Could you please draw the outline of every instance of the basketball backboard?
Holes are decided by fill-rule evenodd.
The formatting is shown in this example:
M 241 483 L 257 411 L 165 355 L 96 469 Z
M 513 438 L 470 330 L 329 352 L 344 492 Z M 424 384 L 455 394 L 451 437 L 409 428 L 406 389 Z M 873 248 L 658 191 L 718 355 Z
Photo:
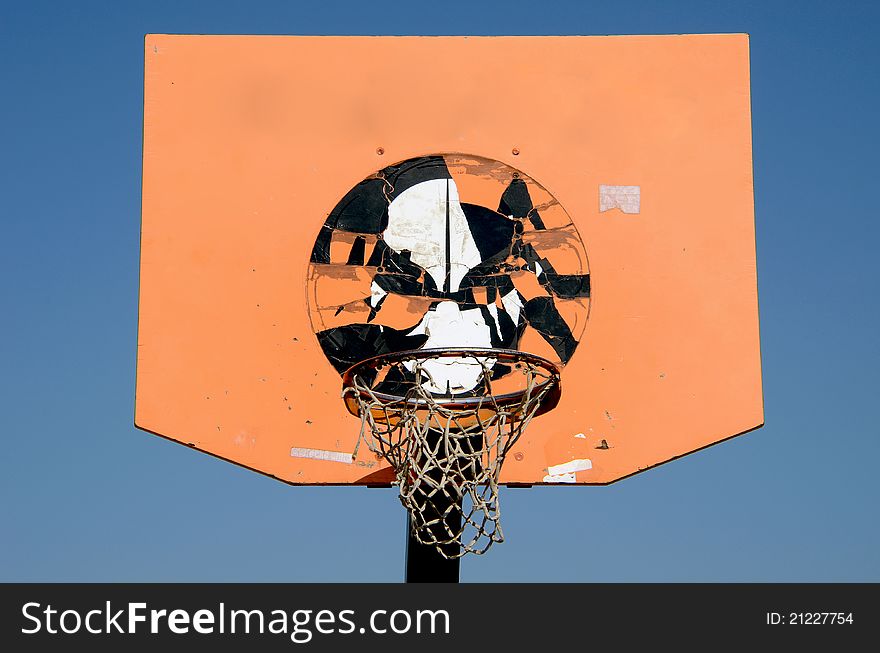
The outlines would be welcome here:
M 150 35 L 146 39 L 143 212 L 136 408 L 136 426 L 294 484 L 388 484 L 394 473 L 376 455 L 353 455 L 361 426 L 341 400 L 342 372 L 365 357 L 409 348 L 500 347 L 534 353 L 560 366 L 562 395 L 554 409 L 535 418 L 505 460 L 501 480 L 507 484 L 608 483 L 758 427 L 763 423 L 752 186 L 748 40 L 745 35 L 600 37 L 284 37 Z M 475 377 L 461 365 L 436 367 L 432 377 L 437 393 L 468 393 Z

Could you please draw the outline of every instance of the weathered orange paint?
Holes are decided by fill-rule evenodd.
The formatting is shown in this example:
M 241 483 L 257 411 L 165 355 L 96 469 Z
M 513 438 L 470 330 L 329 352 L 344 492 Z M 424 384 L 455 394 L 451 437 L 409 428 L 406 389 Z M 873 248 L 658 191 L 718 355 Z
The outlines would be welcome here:
M 328 212 L 355 183 L 388 164 L 423 154 L 458 152 L 506 162 L 541 183 L 571 216 L 588 254 L 592 288 L 589 319 L 576 354 L 562 372 L 563 399 L 553 412 L 535 419 L 504 465 L 503 482 L 541 483 L 549 466 L 588 456 L 593 469 L 577 472 L 577 483 L 607 483 L 762 425 L 763 417 L 756 280 L 747 35 L 592 37 L 287 37 L 150 35 L 146 39 L 142 250 L 135 423 L 140 427 L 294 484 L 383 483 L 391 478 L 379 460 L 360 452 L 358 465 L 290 457 L 292 447 L 352 452 L 360 426 L 340 400 L 341 380 L 320 350 L 309 319 L 307 277 L 311 247 Z M 599 212 L 599 184 L 641 186 L 641 213 Z

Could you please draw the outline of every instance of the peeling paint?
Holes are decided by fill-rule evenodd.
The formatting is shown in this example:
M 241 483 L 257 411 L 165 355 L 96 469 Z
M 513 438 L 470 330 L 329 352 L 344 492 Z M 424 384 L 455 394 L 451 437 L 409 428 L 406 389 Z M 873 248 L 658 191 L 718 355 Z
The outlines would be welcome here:
M 429 155 L 396 163 L 367 178 L 347 193 L 331 211 L 313 247 L 309 275 L 309 310 L 322 350 L 339 373 L 373 355 L 415 349 L 458 347 L 520 349 L 541 355 L 565 365 L 574 353 L 589 312 L 590 280 L 586 252 L 569 215 L 542 186 L 502 163 L 461 155 Z M 473 371 L 461 361 L 448 360 L 430 367 L 429 391 L 436 394 L 469 392 L 474 388 Z M 499 378 L 508 372 L 498 367 Z
M 460 202 L 457 187 L 450 178 L 442 178 L 423 181 L 403 191 L 388 205 L 388 224 L 383 235 L 388 246 L 397 251 L 409 251 L 411 261 L 422 267 L 433 279 L 437 288 L 447 287 L 449 292 L 456 292 L 467 273 L 481 262 L 481 256 Z M 444 250 L 444 240 L 447 246 Z
M 238 447 L 247 447 L 252 449 L 256 443 L 256 437 L 252 436 L 245 432 L 241 432 L 233 438 L 233 444 Z M 220 428 L 218 425 L 218 430 Z

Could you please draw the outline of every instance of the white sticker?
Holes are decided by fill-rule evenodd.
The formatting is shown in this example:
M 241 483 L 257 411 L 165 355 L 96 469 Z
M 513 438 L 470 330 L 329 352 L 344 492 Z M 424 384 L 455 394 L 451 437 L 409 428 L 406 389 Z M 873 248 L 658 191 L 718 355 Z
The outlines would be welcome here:
M 349 464 L 353 464 L 353 458 L 351 453 L 347 453 L 327 450 L 293 447 L 290 452 L 291 457 L 319 460 Z
M 600 212 L 604 212 L 616 208 L 626 214 L 640 214 L 640 186 L 599 185 L 599 196 Z
M 577 483 L 576 472 L 589 470 L 592 469 L 592 463 L 590 459 L 574 459 L 569 462 L 547 467 L 548 474 L 542 479 L 546 483 Z
M 566 463 L 548 467 L 548 474 L 552 476 L 574 473 L 580 471 L 584 471 L 592 469 L 592 464 L 590 459 L 575 459 Z
M 542 479 L 546 483 L 576 483 L 576 475 L 573 473 L 569 473 L 567 474 L 551 475 L 547 475 Z

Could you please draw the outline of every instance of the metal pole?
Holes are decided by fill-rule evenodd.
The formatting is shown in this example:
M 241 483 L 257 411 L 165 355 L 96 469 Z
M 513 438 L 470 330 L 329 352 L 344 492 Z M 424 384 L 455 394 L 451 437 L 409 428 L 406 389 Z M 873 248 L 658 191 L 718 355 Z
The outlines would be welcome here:
M 450 559 L 445 558 L 435 547 L 422 544 L 416 540 L 412 533 L 411 515 L 407 515 L 407 534 L 405 583 L 459 583 L 460 558 Z
M 459 583 L 460 558 L 447 559 L 433 546 L 421 544 L 413 535 L 412 515 L 407 513 L 407 535 L 405 581 L 409 583 L 421 583 L 436 582 Z M 431 513 L 426 516 L 429 523 L 433 520 L 438 520 L 431 528 L 436 530 L 436 536 L 442 540 L 449 531 L 457 533 L 461 526 L 461 504 L 456 505 L 462 499 L 454 499 L 439 491 L 424 502 L 425 510 Z M 426 434 L 428 448 L 438 451 L 443 438 L 443 433 L 437 430 L 431 430 Z M 438 469 L 429 470 L 436 483 L 442 480 L 442 471 Z M 447 546 L 450 553 L 457 553 L 461 544 L 456 542 Z

